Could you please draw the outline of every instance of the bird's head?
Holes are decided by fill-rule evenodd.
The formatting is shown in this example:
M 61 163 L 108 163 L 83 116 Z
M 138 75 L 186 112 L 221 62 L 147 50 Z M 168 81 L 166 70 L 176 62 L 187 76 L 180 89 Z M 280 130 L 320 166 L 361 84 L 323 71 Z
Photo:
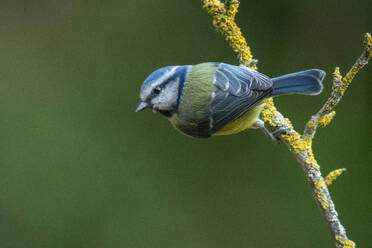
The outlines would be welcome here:
M 136 112 L 149 108 L 166 116 L 171 117 L 177 110 L 184 83 L 186 79 L 191 66 L 168 66 L 159 69 L 150 74 L 147 78 L 143 83 L 141 87 L 140 93 L 141 103 L 137 106 Z

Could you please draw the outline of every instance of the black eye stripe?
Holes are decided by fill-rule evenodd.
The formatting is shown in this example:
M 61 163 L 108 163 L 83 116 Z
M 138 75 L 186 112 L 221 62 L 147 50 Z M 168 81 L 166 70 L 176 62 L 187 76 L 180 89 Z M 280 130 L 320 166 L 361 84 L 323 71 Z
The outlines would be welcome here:
M 160 93 L 161 89 L 160 87 L 155 87 L 157 88 L 154 88 L 153 92 L 154 90 L 154 93 Z
M 165 88 L 167 84 L 172 82 L 178 78 L 178 76 L 176 75 L 174 75 L 170 77 L 165 81 L 158 85 L 152 89 L 150 97 L 151 99 L 155 97 Z
M 172 111 L 166 110 L 157 110 L 158 112 L 166 116 L 167 117 L 171 117 L 172 115 Z
M 158 95 L 164 88 L 162 85 L 160 85 L 156 87 L 152 90 L 151 95 L 153 97 Z
M 171 80 L 172 79 L 168 79 L 168 80 L 162 83 L 157 86 L 152 90 L 152 94 L 156 93 L 154 92 L 160 93 L 160 91 L 162 91 L 165 87 Z

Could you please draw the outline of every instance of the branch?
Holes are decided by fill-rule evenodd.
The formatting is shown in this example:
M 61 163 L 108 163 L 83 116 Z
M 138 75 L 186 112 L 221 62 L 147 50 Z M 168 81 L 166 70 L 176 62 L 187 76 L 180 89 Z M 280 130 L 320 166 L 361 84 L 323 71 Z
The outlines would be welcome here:
M 334 180 L 335 181 L 345 170 L 346 172 L 346 168 L 341 168 L 343 169 L 337 169 L 329 173 L 325 179 L 325 181 L 327 185 L 328 186 L 332 184 Z
M 333 110 L 335 106 L 339 103 L 355 76 L 359 71 L 362 68 L 368 63 L 368 61 L 372 56 L 372 38 L 368 32 L 364 37 L 364 49 L 360 57 L 359 57 L 346 75 L 343 79 L 337 66 L 333 74 L 333 85 L 331 95 L 321 109 L 310 119 L 305 128 L 304 137 L 312 139 L 314 137 L 316 130 L 319 125 L 324 127 L 330 123 L 335 114 Z
M 334 108 L 339 102 L 355 76 L 363 66 L 367 64 L 372 55 L 372 40 L 371 35 L 366 33 L 364 43 L 364 50 L 361 56 L 346 75 L 343 79 L 337 67 L 334 72 L 332 94 L 322 108 L 313 116 L 307 124 L 303 135 L 300 135 L 293 127 L 289 119 L 284 117 L 276 108 L 272 98 L 268 99 L 265 107 L 261 114 L 265 123 L 271 131 L 279 130 L 283 128 L 288 131 L 279 137 L 300 164 L 306 177 L 310 184 L 314 199 L 319 207 L 324 218 L 329 227 L 331 233 L 337 247 L 355 247 L 355 243 L 348 239 L 345 229 L 340 221 L 327 187 L 346 169 L 339 169 L 332 172 L 324 179 L 321 174 L 320 167 L 315 158 L 312 149 L 312 143 L 317 127 L 321 126 L 324 127 L 328 125 L 335 115 Z M 224 36 L 238 56 L 240 64 L 249 64 L 253 59 L 250 48 L 235 22 L 235 18 L 239 5 L 239 1 L 235 0 L 227 0 L 223 3 L 217 0 L 203 0 L 204 6 L 208 14 L 212 15 L 214 27 Z
M 217 0 L 205 0 L 203 7 L 206 9 L 207 13 L 213 16 L 213 26 L 216 27 L 217 31 L 221 33 L 226 39 L 229 43 L 235 53 L 237 53 L 240 64 L 244 65 L 252 62 L 253 58 L 250 47 L 248 45 L 239 28 L 235 22 L 235 16 L 238 10 L 239 4 L 239 0 L 227 0 L 225 4 Z M 256 68 L 254 64 L 251 68 Z
M 281 135 L 280 139 L 289 149 L 301 166 L 308 181 L 309 181 L 314 199 L 319 207 L 324 218 L 329 227 L 330 230 L 337 247 L 355 247 L 355 243 L 347 238 L 346 231 L 340 221 L 328 189 L 326 181 L 322 176 L 319 165 L 315 159 L 312 149 L 312 140 L 302 136 L 294 130 L 289 120 L 284 117 L 275 107 L 271 99 L 266 106 L 262 114 L 266 123 L 269 125 L 272 130 L 276 130 L 278 128 L 289 128 L 288 134 Z M 331 182 L 330 178 L 327 182 Z

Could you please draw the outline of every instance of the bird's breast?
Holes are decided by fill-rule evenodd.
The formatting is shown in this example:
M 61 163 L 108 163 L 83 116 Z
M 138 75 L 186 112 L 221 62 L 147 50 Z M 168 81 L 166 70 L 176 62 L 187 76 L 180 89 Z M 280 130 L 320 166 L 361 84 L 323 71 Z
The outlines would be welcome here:
M 187 136 L 189 136 L 199 138 L 207 138 L 211 136 L 211 130 L 209 126 L 209 121 L 205 120 L 206 121 L 196 119 L 192 119 L 184 120 L 181 114 L 181 116 L 177 114 L 174 114 L 169 118 L 168 119 L 174 127 L 174 128 Z

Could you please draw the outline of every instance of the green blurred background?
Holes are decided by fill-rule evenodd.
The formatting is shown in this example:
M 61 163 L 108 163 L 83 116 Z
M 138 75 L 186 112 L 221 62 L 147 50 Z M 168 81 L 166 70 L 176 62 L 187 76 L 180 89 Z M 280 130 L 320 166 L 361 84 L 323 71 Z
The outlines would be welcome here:
M 224 39 L 212 28 L 211 19 L 201 7 L 201 1 L 169 0 L 158 1 L 148 0 L 126 1 L 111 0 L 71 1 L 44 0 L 36 1 L 2 1 L 0 12 L 0 248 L 60 247 L 152 247 L 201 248 L 212 247 L 333 247 L 333 241 L 314 201 L 302 170 L 284 146 L 273 144 L 259 131 L 250 130 L 236 135 L 206 139 L 192 139 L 179 134 L 165 119 L 150 112 L 135 113 L 140 85 L 150 72 L 165 65 L 192 64 L 209 61 L 237 63 L 236 57 Z M 302 130 L 310 115 L 317 111 L 328 96 L 331 86 L 331 76 L 334 66 L 340 66 L 343 74 L 361 53 L 361 41 L 364 33 L 372 30 L 372 5 L 370 0 L 349 1 L 323 0 L 301 1 L 255 1 L 242 1 L 237 20 L 259 63 L 260 72 L 273 76 L 310 68 L 319 68 L 327 71 L 324 94 L 316 97 L 302 96 L 286 96 L 276 100 L 279 110 L 292 120 L 298 130 Z M 372 217 L 371 116 L 372 64 L 360 72 L 338 108 L 335 120 L 325 129 L 319 130 L 313 149 L 325 175 L 333 169 L 347 167 L 348 171 L 330 187 L 341 220 L 348 230 L 348 235 L 362 247 L 370 247 Z

